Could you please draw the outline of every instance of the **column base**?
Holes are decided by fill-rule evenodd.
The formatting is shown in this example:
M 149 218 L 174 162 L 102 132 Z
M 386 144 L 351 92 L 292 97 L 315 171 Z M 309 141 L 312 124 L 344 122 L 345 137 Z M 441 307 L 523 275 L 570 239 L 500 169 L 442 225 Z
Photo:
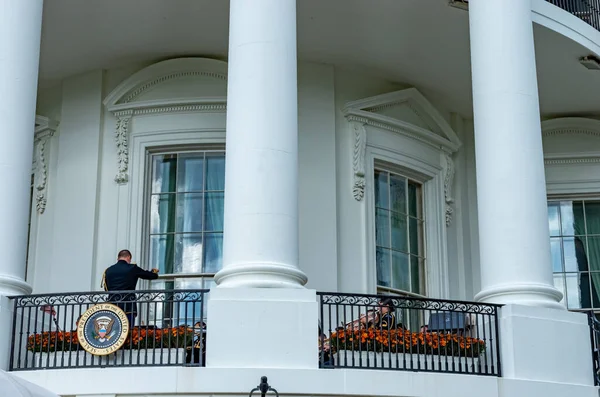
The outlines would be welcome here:
M 512 304 L 543 307 L 561 310 L 566 310 L 565 306 L 560 303 L 563 294 L 551 285 L 529 283 L 524 284 L 497 285 L 484 289 L 475 296 L 475 300 L 486 303 L 503 304 Z
M 220 368 L 268 368 L 318 369 L 318 309 L 315 290 L 301 289 L 243 288 L 213 288 L 209 295 L 207 318 L 207 367 Z
M 0 274 L 0 295 L 6 296 L 23 295 L 27 295 L 32 292 L 32 288 L 30 285 L 20 278 L 16 277 L 10 275 Z
M 303 288 L 307 281 L 307 277 L 301 270 L 294 266 L 276 263 L 246 263 L 239 265 L 230 265 L 225 267 L 216 274 L 214 279 L 218 287 L 233 288 Z
M 592 353 L 588 320 L 586 314 L 544 308 L 516 305 L 506 305 L 501 308 L 499 321 L 502 368 L 502 375 L 504 379 L 515 379 L 589 386 L 594 386 L 592 359 Z

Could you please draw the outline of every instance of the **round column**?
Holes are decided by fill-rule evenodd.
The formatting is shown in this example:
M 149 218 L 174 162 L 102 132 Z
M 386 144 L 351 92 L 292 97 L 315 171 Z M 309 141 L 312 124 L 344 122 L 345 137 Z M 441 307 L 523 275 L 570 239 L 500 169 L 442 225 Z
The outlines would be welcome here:
M 0 130 L 0 184 L 3 192 L 0 196 L 0 250 L 2 257 L 0 264 L 0 295 L 31 293 L 31 287 L 24 282 L 29 210 L 30 185 L 37 91 L 43 0 L 16 1 L 12 0 L 0 0 L 0 71 L 0 119 L 2 123 Z
M 547 203 L 540 118 L 533 31 L 530 0 L 470 0 L 469 5 L 470 34 L 475 141 L 481 275 L 481 291 L 475 298 L 481 301 L 506 304 L 517 304 L 564 308 L 559 302 L 562 295 L 553 285 L 547 213 Z
M 248 287 L 297 288 L 306 283 L 306 277 L 298 268 L 298 186 L 296 13 L 296 0 L 230 0 L 230 15 L 225 190 L 223 268 L 214 279 L 220 287 Z

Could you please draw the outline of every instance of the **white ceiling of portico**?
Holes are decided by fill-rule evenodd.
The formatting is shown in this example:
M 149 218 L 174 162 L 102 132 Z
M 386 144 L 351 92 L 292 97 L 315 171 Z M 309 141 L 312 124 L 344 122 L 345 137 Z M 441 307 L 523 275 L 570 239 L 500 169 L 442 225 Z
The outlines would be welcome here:
M 329 63 L 350 68 L 357 68 L 381 75 L 392 81 L 415 86 L 427 96 L 466 116 L 471 115 L 471 97 L 468 22 L 468 14 L 464 11 L 449 7 L 448 0 L 298 0 L 298 47 L 300 60 Z M 45 0 L 40 76 L 40 85 L 52 85 L 64 77 L 100 68 L 114 68 L 134 62 L 152 62 L 172 57 L 192 55 L 225 59 L 227 54 L 228 18 L 229 0 Z M 542 109 L 543 114 L 567 114 L 571 115 L 600 114 L 600 72 L 588 71 L 577 62 L 578 58 L 588 54 L 584 48 L 549 30 L 536 26 L 536 46 Z

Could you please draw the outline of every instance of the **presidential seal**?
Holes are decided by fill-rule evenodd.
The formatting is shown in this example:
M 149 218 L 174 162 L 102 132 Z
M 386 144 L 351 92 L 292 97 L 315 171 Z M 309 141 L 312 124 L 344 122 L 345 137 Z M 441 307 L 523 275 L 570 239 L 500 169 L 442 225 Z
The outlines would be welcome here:
M 82 348 L 91 354 L 99 356 L 103 356 L 113 353 L 123 346 L 127 338 L 129 330 L 129 323 L 126 314 L 120 308 L 113 304 L 103 303 L 89 308 L 81 317 L 77 329 L 78 341 Z

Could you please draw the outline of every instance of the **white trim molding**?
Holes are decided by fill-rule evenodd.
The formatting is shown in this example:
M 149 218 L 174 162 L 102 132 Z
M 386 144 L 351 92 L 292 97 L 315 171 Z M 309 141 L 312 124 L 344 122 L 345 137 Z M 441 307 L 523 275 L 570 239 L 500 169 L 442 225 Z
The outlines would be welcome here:
M 545 144 L 548 148 L 544 154 L 544 161 L 546 168 L 546 181 L 548 194 L 552 195 L 563 194 L 596 194 L 600 192 L 600 151 L 588 151 L 587 148 L 600 148 L 600 120 L 574 117 L 568 117 L 549 120 L 542 122 L 542 134 Z
M 461 143 L 458 137 L 451 127 L 430 102 L 415 88 L 407 89 L 350 102 L 343 109 L 346 118 L 349 122 L 354 139 L 353 168 L 353 183 L 352 192 L 355 199 L 360 202 L 364 197 L 365 183 L 365 156 L 367 144 L 367 125 L 393 132 L 425 144 L 439 151 L 445 157 L 445 171 L 444 186 L 446 209 L 446 225 L 450 226 L 454 210 L 452 206 L 454 200 L 451 193 L 455 174 L 452 156 L 460 147 Z M 400 118 L 403 114 L 411 118 L 410 122 Z M 393 110 L 400 110 L 400 113 L 396 116 Z
M 48 160 L 46 152 L 47 143 L 54 134 L 58 127 L 58 122 L 42 116 L 36 115 L 35 121 L 34 140 L 34 151 L 32 165 L 32 173 L 34 176 L 34 191 L 37 211 L 40 215 L 45 211 L 47 200 L 48 176 Z
M 359 203 L 365 217 L 361 219 L 364 229 L 365 263 L 367 286 L 373 292 L 377 287 L 375 263 L 376 252 L 375 241 L 374 169 L 379 166 L 393 169 L 423 184 L 425 227 L 425 238 L 424 253 L 426 258 L 426 288 L 428 297 L 448 298 L 449 293 L 447 228 L 451 223 L 454 211 L 452 206 L 454 202 L 453 191 L 455 168 L 452 156 L 462 145 L 455 132 L 437 110 L 415 88 L 411 88 L 348 103 L 343 110 L 347 121 L 351 140 L 352 160 L 351 189 L 354 200 Z
M 215 97 L 205 96 L 178 98 L 152 99 L 143 99 L 144 94 L 156 90 L 159 86 L 172 83 L 177 80 L 195 78 L 206 78 L 217 82 L 226 88 L 227 74 L 227 62 L 203 58 L 178 58 L 156 63 L 134 74 L 124 81 L 109 94 L 104 101 L 105 108 L 116 117 L 115 134 L 115 139 L 117 155 L 117 173 L 114 180 L 119 185 L 128 183 L 129 164 L 130 160 L 129 150 L 130 128 L 133 117 L 140 115 L 152 115 L 170 113 L 190 113 L 194 112 L 213 113 L 224 113 L 226 109 L 226 96 Z

